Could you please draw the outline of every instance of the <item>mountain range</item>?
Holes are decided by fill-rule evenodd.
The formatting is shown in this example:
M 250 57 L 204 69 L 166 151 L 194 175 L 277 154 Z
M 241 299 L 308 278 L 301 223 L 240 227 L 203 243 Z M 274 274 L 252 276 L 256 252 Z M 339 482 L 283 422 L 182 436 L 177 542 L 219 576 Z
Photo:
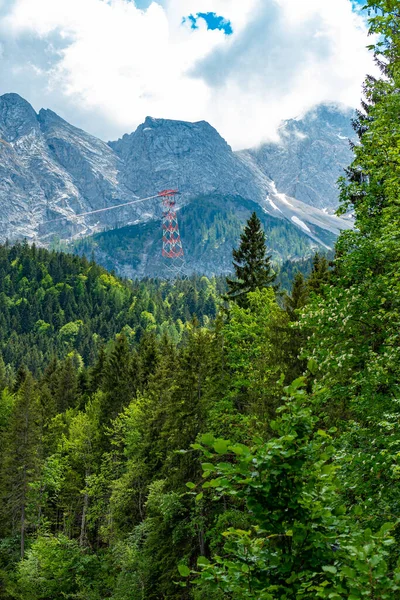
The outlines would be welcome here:
M 79 252 L 93 252 L 101 262 L 128 276 L 157 275 L 163 269 L 160 254 L 161 235 L 160 230 L 161 208 L 159 198 L 83 217 L 77 215 L 155 195 L 165 188 L 179 188 L 179 216 L 188 269 L 209 273 L 229 271 L 232 245 L 236 244 L 242 226 L 252 209 L 258 212 L 267 232 L 272 253 L 278 259 L 302 256 L 316 247 L 330 248 L 340 230 L 352 227 L 351 218 L 339 218 L 333 214 L 338 204 L 337 179 L 351 160 L 352 154 L 348 141 L 353 135 L 351 124 L 352 110 L 323 104 L 301 117 L 284 122 L 279 131 L 279 142 L 262 144 L 257 148 L 235 152 L 211 125 L 204 121 L 193 123 L 147 117 L 134 133 L 124 135 L 120 140 L 107 143 L 73 126 L 52 111 L 43 109 L 36 113 L 32 106 L 17 94 L 0 95 L 0 241 L 26 238 L 41 244 L 67 243 Z

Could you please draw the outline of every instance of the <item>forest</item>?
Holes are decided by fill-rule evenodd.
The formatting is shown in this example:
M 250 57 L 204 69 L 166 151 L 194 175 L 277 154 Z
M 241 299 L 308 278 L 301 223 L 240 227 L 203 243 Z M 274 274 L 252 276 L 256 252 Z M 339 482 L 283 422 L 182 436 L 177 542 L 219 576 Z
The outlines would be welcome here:
M 398 0 L 368 0 L 371 46 L 382 76 L 366 78 L 361 109 L 353 123 L 360 142 L 354 146 L 354 159 L 341 181 L 341 211 L 355 213 L 355 228 L 340 235 L 332 258 L 317 253 L 311 261 L 286 264 L 277 274 L 268 251 L 268 238 L 256 213 L 251 214 L 233 252 L 233 274 L 226 278 L 193 277 L 172 282 L 152 280 L 124 281 L 86 258 L 21 244 L 0 246 L 0 598 L 6 600 L 225 600 L 400 599 L 400 125 L 400 5 Z

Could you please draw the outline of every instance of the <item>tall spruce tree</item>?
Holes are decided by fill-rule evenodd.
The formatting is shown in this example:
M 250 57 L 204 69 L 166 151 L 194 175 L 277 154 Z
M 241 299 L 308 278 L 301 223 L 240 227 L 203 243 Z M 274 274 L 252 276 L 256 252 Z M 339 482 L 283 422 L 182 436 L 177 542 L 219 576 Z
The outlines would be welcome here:
M 289 326 L 288 331 L 288 341 L 286 349 L 288 366 L 286 372 L 287 380 L 292 381 L 304 373 L 306 366 L 306 362 L 301 358 L 301 349 L 306 341 L 308 332 L 298 327 Z M 301 311 L 306 305 L 309 300 L 309 291 L 308 283 L 305 279 L 302 273 L 298 271 L 295 275 L 292 285 L 291 294 L 284 297 L 284 307 L 291 323 L 298 322 L 301 317 Z
M 328 282 L 330 273 L 329 268 L 329 264 L 327 258 L 317 252 L 313 258 L 313 267 L 311 272 L 307 281 L 307 287 L 309 292 L 313 292 L 316 294 L 320 294 L 322 290 L 322 286 Z
M 234 260 L 233 264 L 236 276 L 236 280 L 227 277 L 228 291 L 225 299 L 232 300 L 242 307 L 247 307 L 248 303 L 247 294 L 256 290 L 271 286 L 276 279 L 276 275 L 271 266 L 271 256 L 267 254 L 265 233 L 262 229 L 261 222 L 254 211 L 245 227 L 240 239 L 240 243 L 239 248 L 233 250 L 233 256 Z
M 308 298 L 308 291 L 306 282 L 302 273 L 298 271 L 295 275 L 292 286 L 291 294 L 285 296 L 284 301 L 285 310 L 288 314 L 291 321 L 298 321 L 298 316 L 296 311 L 305 306 L 307 302 Z
M 36 385 L 31 374 L 27 371 L 25 379 L 18 390 L 4 441 L 4 454 L 1 469 L 2 491 L 2 518 L 10 523 L 10 533 L 14 534 L 19 532 L 21 557 L 24 558 L 26 532 L 34 519 L 34 509 L 30 484 L 37 479 L 39 471 L 41 459 L 42 431 L 42 414 Z
M 114 346 L 108 357 L 108 360 L 105 366 L 102 388 L 106 393 L 104 400 L 103 411 L 103 418 L 106 422 L 116 418 L 121 411 L 127 406 L 132 399 L 137 389 L 137 365 L 129 346 L 126 334 L 122 333 L 117 337 Z

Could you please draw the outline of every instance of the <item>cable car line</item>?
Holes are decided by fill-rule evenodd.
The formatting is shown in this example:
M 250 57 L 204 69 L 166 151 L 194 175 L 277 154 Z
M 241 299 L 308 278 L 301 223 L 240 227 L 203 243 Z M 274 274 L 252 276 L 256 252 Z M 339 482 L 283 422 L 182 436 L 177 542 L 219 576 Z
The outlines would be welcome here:
M 160 194 L 152 196 L 125 203 L 104 208 L 77 214 L 72 213 L 61 217 L 43 222 L 43 224 L 55 222 L 67 219 L 74 219 L 76 218 L 107 211 L 116 209 L 122 207 L 127 206 L 138 203 L 153 199 L 159 198 Z

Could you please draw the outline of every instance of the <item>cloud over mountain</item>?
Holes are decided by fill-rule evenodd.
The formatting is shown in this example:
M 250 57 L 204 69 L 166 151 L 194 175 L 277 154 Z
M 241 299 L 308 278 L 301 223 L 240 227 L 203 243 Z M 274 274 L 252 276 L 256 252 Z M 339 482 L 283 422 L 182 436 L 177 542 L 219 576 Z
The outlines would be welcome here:
M 3 0 L 0 5 L 0 93 L 15 91 L 28 98 L 36 108 L 50 105 L 65 117 L 104 139 L 116 137 L 126 130 L 132 130 L 149 114 L 167 118 L 210 121 L 235 148 L 250 146 L 274 135 L 282 119 L 291 117 L 320 102 L 333 101 L 354 105 L 359 101 L 361 83 L 366 73 L 372 70 L 372 61 L 365 48 L 367 42 L 365 21 L 353 9 L 351 0 L 310 0 L 303 2 L 295 0 L 163 0 L 159 2 L 119 0 Z M 220 26 L 210 26 L 211 21 L 203 16 L 214 14 Z

